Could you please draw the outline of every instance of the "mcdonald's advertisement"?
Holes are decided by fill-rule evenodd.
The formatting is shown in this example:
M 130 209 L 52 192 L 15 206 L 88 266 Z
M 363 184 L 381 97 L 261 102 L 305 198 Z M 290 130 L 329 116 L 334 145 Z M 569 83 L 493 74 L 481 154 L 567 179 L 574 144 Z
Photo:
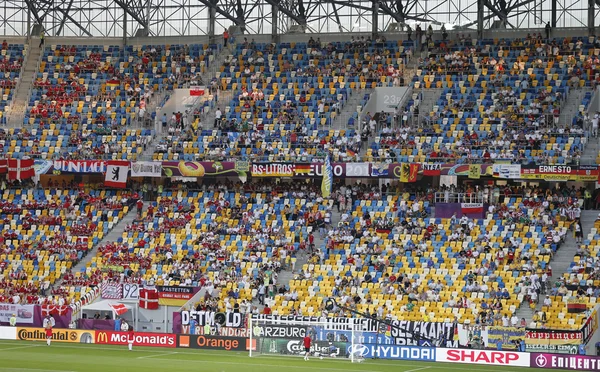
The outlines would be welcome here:
M 135 332 L 133 346 L 164 347 L 173 348 L 177 346 L 177 336 L 173 334 L 155 333 Z M 127 332 L 107 331 L 96 331 L 95 343 L 99 344 L 118 345 L 128 345 L 129 333 Z
M 95 330 L 89 330 L 63 329 L 54 328 L 53 331 L 52 341 L 55 342 L 78 343 L 94 343 L 95 337 Z M 34 341 L 45 341 L 46 337 L 45 328 L 19 327 L 17 329 L 17 340 Z

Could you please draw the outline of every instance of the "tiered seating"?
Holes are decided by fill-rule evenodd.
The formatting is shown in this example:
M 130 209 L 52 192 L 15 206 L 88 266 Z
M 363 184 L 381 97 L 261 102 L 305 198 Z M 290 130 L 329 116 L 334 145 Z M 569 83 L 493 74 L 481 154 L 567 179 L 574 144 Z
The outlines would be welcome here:
M 555 251 L 559 244 L 553 241 L 554 234 L 564 235 L 566 231 L 565 222 L 556 222 L 553 235 L 545 224 L 539 211 L 520 199 L 506 198 L 503 208 L 484 220 L 465 220 L 421 218 L 429 203 L 421 200 L 408 200 L 406 207 L 400 206 L 401 215 L 410 217 L 402 225 L 394 211 L 399 202 L 394 195 L 382 200 L 359 200 L 355 202 L 347 227 L 331 232 L 325 262 L 314 261 L 304 266 L 302 275 L 290 283 L 290 290 L 299 293 L 298 302 L 291 302 L 280 296 L 276 297 L 273 309 L 275 313 L 284 314 L 297 307 L 303 315 L 317 315 L 323 312 L 323 300 L 332 295 L 361 311 L 376 314 L 381 306 L 384 315 L 404 320 L 423 320 L 424 313 L 432 321 L 450 321 L 456 316 L 460 322 L 484 322 L 488 324 L 498 321 L 502 314 L 512 315 L 526 297 L 522 290 L 531 273 L 545 268 L 550 260 L 550 251 Z M 469 226 L 470 232 L 459 232 L 462 224 Z M 490 319 L 490 309 L 494 309 L 495 315 Z M 545 213 L 552 222 L 552 214 Z M 418 208 L 412 208 L 416 202 Z
M 359 152 L 361 139 L 355 130 L 330 130 L 326 129 L 316 130 L 310 130 L 289 124 L 272 124 L 263 126 L 258 126 L 256 130 L 245 131 L 241 128 L 233 127 L 226 130 L 202 130 L 199 135 L 194 135 L 191 131 L 180 135 L 167 136 L 159 141 L 153 160 L 189 160 L 244 159 L 258 161 L 310 161 L 314 159 L 322 159 L 330 152 L 333 160 L 355 161 L 357 152 Z
M 111 265 L 126 267 L 132 270 L 129 280 L 153 282 L 159 285 L 204 285 L 211 283 L 222 291 L 221 301 L 232 292 L 238 292 L 234 298 L 250 300 L 256 296 L 256 290 L 268 272 L 278 272 L 282 265 L 293 265 L 295 260 L 290 254 L 300 246 L 300 239 L 295 236 L 308 236 L 306 223 L 302 221 L 305 212 L 324 210 L 322 203 L 281 193 L 278 198 L 257 192 L 219 192 L 215 190 L 203 192 L 166 192 L 157 199 L 156 205 L 143 213 L 143 219 L 132 224 L 118 241 L 101 247 L 97 255 L 81 275 L 98 280 L 103 276 L 111 276 Z
M 586 79 L 579 80 L 574 70 L 586 58 L 575 59 L 580 50 L 584 53 L 593 53 L 592 44 L 586 41 L 579 45 L 573 40 L 571 44 L 558 40 L 556 50 L 542 48 L 536 52 L 537 42 L 532 40 L 528 46 L 522 41 L 516 40 L 483 40 L 476 42 L 471 50 L 451 43 L 438 42 L 430 58 L 419 62 L 421 67 L 413 81 L 416 88 L 443 88 L 443 92 L 428 117 L 425 130 L 412 130 L 400 141 L 397 133 L 382 132 L 368 151 L 367 158 L 391 158 L 395 161 L 447 161 L 449 157 L 454 161 L 478 161 L 490 159 L 511 160 L 515 162 L 534 161 L 556 164 L 569 163 L 579 158 L 586 142 L 583 130 L 573 128 L 565 132 L 559 132 L 554 128 L 572 124 L 556 122 L 554 118 L 559 119 L 562 102 L 572 87 L 584 86 Z
M 12 99 L 20 73 L 25 53 L 24 45 L 20 44 L 8 44 L 5 40 L 2 44 L 0 52 L 0 124 L 6 124 L 6 118 L 4 114 L 7 106 L 9 105 Z
M 37 303 L 45 300 L 42 289 L 53 284 L 85 256 L 90 248 L 105 236 L 126 211 L 113 192 L 93 191 L 86 193 L 70 190 L 51 189 L 17 190 L 12 189 L 3 191 L 0 213 L 2 228 L 0 240 L 0 302 L 11 302 L 14 295 L 19 295 L 20 302 Z M 89 289 L 66 284 L 53 291 L 45 294 L 61 297 L 67 304 L 77 300 Z
M 0 129 L 0 153 L 7 157 L 20 158 L 26 155 L 46 159 L 124 159 L 135 160 L 144 151 L 144 143 L 148 143 L 149 138 L 153 135 L 150 129 L 128 129 L 122 128 L 113 130 L 96 126 L 91 129 L 77 130 L 78 124 L 65 124 L 61 125 L 49 124 L 47 129 L 40 129 L 36 128 L 29 130 L 21 128 Z M 82 126 L 87 129 L 93 126 Z
M 27 142 L 17 141 L 8 152 L 17 157 L 27 154 L 43 157 L 84 158 L 92 157 L 135 160 L 143 151 L 146 138 L 154 133 L 149 129 L 128 129 L 134 124 L 153 122 L 155 113 L 146 113 L 146 104 L 156 91 L 168 90 L 192 83 L 198 83 L 198 74 L 206 68 L 216 47 L 207 45 L 127 46 L 124 51 L 118 46 L 102 46 L 98 45 L 80 46 L 52 45 L 44 50 L 40 71 L 36 78 L 24 124 L 32 125 L 38 130 L 29 134 L 27 141 L 34 141 L 33 145 Z
M 365 88 L 392 84 L 401 77 L 403 69 L 403 58 L 407 56 L 403 43 L 380 41 L 362 41 L 324 44 L 313 40 L 307 43 L 258 44 L 245 42 L 237 45 L 234 54 L 227 59 L 218 78 L 222 88 L 233 91 L 233 99 L 223 110 L 222 122 L 217 125 L 221 132 L 207 130 L 214 123 L 204 123 L 204 130 L 200 136 L 188 133 L 168 137 L 163 141 L 158 159 L 176 158 L 199 159 L 206 157 L 217 158 L 232 156 L 263 159 L 270 161 L 288 161 L 297 158 L 323 157 L 326 146 L 334 150 L 337 158 L 350 161 L 355 160 L 360 141 L 354 130 L 339 132 L 319 129 L 323 126 L 330 125 L 351 94 Z M 349 120 L 352 128 L 357 117 L 353 117 Z M 245 143 L 246 137 L 250 143 Z
M 130 45 L 125 47 L 125 61 L 119 64 L 119 73 L 138 75 L 139 84 L 150 85 L 154 91 L 171 90 L 184 87 L 190 85 L 200 85 L 200 74 L 206 70 L 214 59 L 214 54 L 219 47 L 214 44 L 207 45 L 195 44 L 187 45 L 173 44 L 171 45 Z

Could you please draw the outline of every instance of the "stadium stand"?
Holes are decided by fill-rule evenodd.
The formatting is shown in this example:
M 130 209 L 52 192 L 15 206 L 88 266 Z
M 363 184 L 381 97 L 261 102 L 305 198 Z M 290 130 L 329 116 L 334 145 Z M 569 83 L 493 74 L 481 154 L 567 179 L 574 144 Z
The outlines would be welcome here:
M 551 288 L 551 262 L 573 224 L 578 193 L 486 187 L 484 191 L 462 190 L 492 205 L 483 219 L 432 217 L 436 189 L 416 193 L 407 186 L 336 185 L 331 202 L 320 197 L 319 184 L 278 185 L 274 183 L 214 184 L 200 191 L 175 188 L 159 192 L 117 241 L 100 244 L 90 263 L 81 271 L 70 270 L 128 211 L 134 196 L 110 191 L 36 190 L 6 190 L 1 205 L 5 226 L 0 263 L 6 276 L 0 283 L 0 300 L 21 302 L 62 301 L 71 303 L 106 280 L 165 285 L 192 285 L 212 288 L 197 308 L 225 310 L 267 304 L 274 314 L 327 315 L 323 303 L 330 297 L 361 312 L 403 320 L 458 321 L 462 323 L 505 325 L 521 306 L 537 306 L 536 286 L 544 276 L 547 301 L 533 321 L 548 327 L 580 328 L 582 317 L 567 312 L 572 296 L 590 304 L 596 301 L 597 263 L 597 224 L 579 250 L 570 271 Z M 234 92 L 215 122 L 201 122 L 200 106 L 189 123 L 175 115 L 156 147 L 153 160 L 244 160 L 270 162 L 311 162 L 329 155 L 333 161 L 481 163 L 499 161 L 523 164 L 577 164 L 587 144 L 586 122 L 594 120 L 583 115 L 592 98 L 586 93 L 572 122 L 561 122 L 561 112 L 571 91 L 596 84 L 594 44 L 586 39 L 557 39 L 546 46 L 535 37 L 523 39 L 435 42 L 411 82 L 416 92 L 396 114 L 367 114 L 363 133 L 353 128 L 357 115 L 346 130 L 328 128 L 352 95 L 368 100 L 365 88 L 404 85 L 404 60 L 412 55 L 412 41 L 359 40 L 331 43 L 320 42 L 267 44 L 244 41 L 236 45 L 210 88 Z M 155 132 L 135 127 L 140 116 L 146 116 L 144 102 L 156 92 L 202 83 L 200 75 L 214 57 L 215 45 L 74 46 L 54 45 L 44 49 L 43 61 L 36 79 L 24 125 L 32 128 L 1 130 L 0 139 L 4 156 L 18 158 L 26 155 L 49 159 L 137 159 Z M 435 88 L 442 92 L 418 128 L 404 118 L 418 117 L 423 91 Z M 287 288 L 276 281 L 282 269 L 296 271 Z M 338 226 L 331 226 L 331 210 L 337 206 L 342 215 Z M 63 288 L 43 293 L 62 276 Z M 295 268 L 298 256 L 306 256 L 309 263 Z M 315 235 L 325 241 L 314 246 Z M 51 204 L 67 204 L 56 211 Z
M 21 303 L 42 303 L 53 301 L 69 304 L 78 300 L 89 288 L 69 279 L 70 269 L 85 256 L 93 245 L 99 242 L 127 211 L 125 193 L 100 190 L 85 192 L 72 189 L 5 189 L 2 194 L 1 213 L 3 226 L 1 240 L 0 266 L 3 274 L 0 283 L 0 302 Z M 66 280 L 60 288 L 49 289 L 64 274 Z
M 582 39 L 555 39 L 548 45 L 540 38 L 531 36 L 524 39 L 479 40 L 469 44 L 463 40 L 458 42 L 436 41 L 427 58 L 419 59 L 419 69 L 412 81 L 415 87 L 444 89 L 431 113 L 424 113 L 425 128 L 406 128 L 396 131 L 391 129 L 392 117 L 373 117 L 371 128 L 378 127 L 379 133 L 366 155 L 367 159 L 391 159 L 395 161 L 440 161 L 471 162 L 500 159 L 515 162 L 534 162 L 556 164 L 567 164 L 578 160 L 586 143 L 583 126 L 574 119 L 573 123 L 559 123 L 561 109 L 569 90 L 589 85 L 589 80 L 581 78 L 581 68 L 586 62 L 586 52 L 593 56 L 593 43 Z M 582 113 L 590 99 L 587 95 L 579 109 Z M 409 102 L 405 111 L 414 111 L 416 106 Z M 566 124 L 566 129 L 556 129 Z
M 298 294 L 298 301 L 291 302 L 284 296 L 276 297 L 273 313 L 287 313 L 292 308 L 304 315 L 317 315 L 323 311 L 323 301 L 330 295 L 337 297 L 339 302 L 370 314 L 385 315 L 404 320 L 423 320 L 423 314 L 432 321 L 449 321 L 456 317 L 459 321 L 484 324 L 497 324 L 504 315 L 511 317 L 523 301 L 530 299 L 531 274 L 546 270 L 551 255 L 559 248 L 569 223 L 561 220 L 554 207 L 538 208 L 541 202 L 517 197 L 506 197 L 484 220 L 427 218 L 429 203 L 426 199 L 389 197 L 374 198 L 371 192 L 354 201 L 351 209 L 343 215 L 339 228 L 329 231 L 325 256 L 313 255 L 310 261 L 290 284 L 290 291 Z M 399 213 L 394 210 L 399 205 Z
M 182 159 L 186 160 L 243 158 L 276 161 L 310 160 L 315 157 L 322 158 L 327 151 L 333 151 L 334 160 L 354 161 L 361 147 L 361 137 L 354 129 L 342 130 L 327 129 L 346 103 L 350 95 L 357 94 L 366 87 L 403 85 L 404 60 L 410 55 L 410 48 L 406 48 L 403 42 L 363 39 L 343 43 L 323 43 L 319 40 L 310 40 L 306 43 L 263 44 L 246 41 L 237 45 L 233 55 L 226 60 L 218 77 L 222 90 L 234 91 L 234 97 L 214 123 L 200 123 L 198 118 L 191 127 L 203 129 L 198 136 L 194 130 L 172 133 L 161 141 L 154 158 L 158 160 Z
M 61 158 L 78 159 L 100 158 L 137 160 L 154 134 L 152 129 L 136 129 L 147 120 L 153 125 L 156 113 L 147 111 L 147 103 L 156 93 L 195 83 L 212 58 L 216 45 L 140 45 L 127 47 L 95 45 L 53 45 L 44 49 L 40 69 L 36 77 L 23 124 L 34 127 L 29 132 L 17 130 L 8 134 L 19 138 L 5 151 L 8 156 L 17 158 L 25 155 L 53 159 Z
M 293 267 L 295 262 L 294 253 L 300 248 L 303 238 L 308 236 L 307 221 L 326 213 L 326 203 L 318 195 L 315 188 L 296 193 L 281 191 L 273 193 L 266 188 L 251 190 L 224 191 L 216 188 L 209 188 L 203 192 L 172 191 L 164 193 L 144 211 L 139 219 L 127 227 L 121 238 L 116 242 L 103 245 L 82 275 L 91 280 L 100 280 L 99 271 L 110 277 L 116 275 L 106 268 L 123 265 L 128 268 L 127 280 L 162 285 L 213 285 L 221 300 L 232 298 L 249 301 L 258 296 L 259 283 L 266 282 L 283 267 Z

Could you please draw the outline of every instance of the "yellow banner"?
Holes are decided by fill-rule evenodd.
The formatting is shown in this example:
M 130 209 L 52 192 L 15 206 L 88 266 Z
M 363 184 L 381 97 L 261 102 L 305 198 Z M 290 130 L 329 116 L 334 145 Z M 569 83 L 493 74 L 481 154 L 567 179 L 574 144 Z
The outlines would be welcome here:
M 525 338 L 525 329 L 523 328 L 510 327 L 496 326 L 488 327 L 488 338 L 487 343 L 488 347 L 492 348 L 496 348 L 498 343 L 501 343 L 503 349 L 516 349 L 514 341 L 520 340 Z
M 95 334 L 94 330 L 56 329 L 52 329 L 52 341 L 72 343 L 94 343 Z M 46 341 L 46 331 L 44 328 L 22 327 L 17 327 L 17 340 L 36 341 Z
M 159 305 L 170 306 L 181 306 L 185 305 L 188 301 L 189 300 L 183 299 L 163 298 L 159 298 Z
M 469 171 L 468 178 L 471 179 L 480 179 L 481 175 L 481 165 L 477 164 L 470 164 L 469 167 Z

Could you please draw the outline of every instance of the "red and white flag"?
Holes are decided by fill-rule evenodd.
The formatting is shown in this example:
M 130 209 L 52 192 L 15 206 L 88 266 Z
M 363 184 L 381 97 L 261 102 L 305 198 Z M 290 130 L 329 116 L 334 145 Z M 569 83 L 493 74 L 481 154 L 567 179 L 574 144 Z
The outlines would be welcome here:
M 121 315 L 127 312 L 128 310 L 128 308 L 123 304 L 118 303 L 116 304 L 112 304 L 110 305 L 117 315 Z
M 140 289 L 139 294 L 139 307 L 142 308 L 152 310 L 157 310 L 159 307 L 159 295 L 157 289 L 151 289 L 143 288 L 145 289 Z
M 461 203 L 461 210 L 463 214 L 482 213 L 483 211 L 483 203 Z
M 8 159 L 8 180 L 23 180 L 31 178 L 35 176 L 34 163 L 34 159 Z
M 104 185 L 108 187 L 119 188 L 124 188 L 126 187 L 129 169 L 130 163 L 129 161 L 106 161 L 106 167 L 105 180 Z
M 51 314 L 54 315 L 66 315 L 68 312 L 69 306 L 67 305 L 60 305 L 46 304 L 41 306 L 41 312 L 43 316 L 46 316 Z
M 0 159 L 0 174 L 3 174 L 8 172 L 8 160 L 6 159 Z

